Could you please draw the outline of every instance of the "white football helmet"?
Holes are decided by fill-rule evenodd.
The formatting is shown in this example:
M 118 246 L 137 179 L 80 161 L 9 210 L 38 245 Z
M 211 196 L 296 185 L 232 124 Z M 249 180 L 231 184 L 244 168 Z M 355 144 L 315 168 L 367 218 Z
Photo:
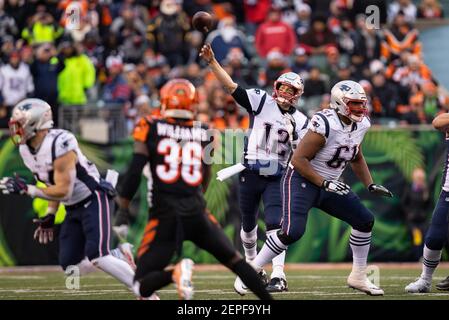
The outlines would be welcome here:
M 277 102 L 282 104 L 287 103 L 293 106 L 304 92 L 304 84 L 302 78 L 297 74 L 293 72 L 288 72 L 281 75 L 274 83 L 274 88 L 273 97 Z M 290 86 L 296 91 L 293 95 L 285 92 L 280 92 L 279 89 L 282 84 Z
M 34 136 L 38 130 L 48 129 L 53 128 L 54 123 L 52 117 L 52 113 L 50 105 L 46 102 L 40 99 L 36 99 L 26 99 L 17 104 L 12 111 L 12 115 L 9 122 L 9 127 L 12 140 L 16 145 L 25 143 Z
M 339 113 L 345 116 L 351 120 L 351 121 L 358 122 L 362 121 L 364 117 L 368 114 L 368 109 L 366 105 L 367 101 L 366 93 L 360 84 L 356 82 L 349 80 L 341 81 L 334 85 L 331 91 L 331 96 L 330 107 L 334 109 Z M 352 107 L 348 106 L 349 102 L 362 102 L 362 107 Z

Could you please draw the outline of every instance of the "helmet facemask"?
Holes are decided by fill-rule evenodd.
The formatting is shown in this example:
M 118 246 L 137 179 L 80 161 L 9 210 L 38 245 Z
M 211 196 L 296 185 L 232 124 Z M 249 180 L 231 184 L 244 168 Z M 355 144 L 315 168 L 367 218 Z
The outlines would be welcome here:
M 298 100 L 302 94 L 303 90 L 299 88 L 294 87 L 292 84 L 286 82 L 276 81 L 274 85 L 274 94 L 273 96 L 278 103 L 282 106 L 288 105 L 291 106 L 295 105 Z M 293 90 L 293 93 L 292 93 L 285 91 L 280 91 L 280 86 L 285 85 L 287 86 Z
M 344 98 L 343 101 L 345 104 L 345 111 L 346 111 L 344 115 L 350 119 L 352 121 L 357 122 L 361 122 L 363 119 L 368 113 L 368 109 L 366 106 L 367 100 L 352 99 L 348 98 Z M 361 102 L 361 106 L 359 105 L 354 105 L 354 103 L 360 104 Z
M 13 143 L 17 146 L 21 144 L 25 144 L 26 142 L 29 138 L 26 137 L 26 134 L 24 129 L 20 122 L 16 120 L 10 120 L 8 124 L 10 132 L 10 136 Z

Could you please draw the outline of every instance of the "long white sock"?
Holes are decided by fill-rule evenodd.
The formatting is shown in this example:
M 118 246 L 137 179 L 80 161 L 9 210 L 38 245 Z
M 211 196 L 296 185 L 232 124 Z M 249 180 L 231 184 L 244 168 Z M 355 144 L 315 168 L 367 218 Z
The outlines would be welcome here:
M 95 271 L 98 270 L 86 256 L 81 262 L 77 264 L 78 269 L 79 267 L 80 276 L 82 276 Z
M 132 291 L 134 272 L 130 266 L 124 261 L 111 255 L 105 255 L 107 256 L 100 257 L 92 260 L 92 263 L 98 268 L 112 276 L 124 284 Z
M 441 254 L 442 250 L 432 250 L 430 249 L 426 246 L 424 246 L 423 255 L 423 261 L 421 278 L 422 278 L 430 282 L 432 281 L 432 277 L 435 270 L 438 265 L 441 258 Z
M 369 251 L 371 239 L 371 232 L 361 232 L 352 228 L 350 238 L 350 246 L 352 250 L 353 256 L 353 270 L 365 271 L 367 266 L 367 259 Z
M 271 274 L 271 279 L 274 278 L 280 278 L 285 279 L 286 277 L 284 272 L 284 268 L 286 255 L 286 251 L 283 251 L 283 252 L 272 259 L 272 262 L 273 270 Z M 269 235 L 277 233 L 278 229 L 274 230 L 271 230 L 266 233 L 267 237 L 267 239 Z
M 245 257 L 247 261 L 253 261 L 257 254 L 257 225 L 254 229 L 249 232 L 245 232 L 242 227 L 240 234 L 243 246 L 244 247 Z
M 256 257 L 252 263 L 253 267 L 259 272 L 265 265 L 271 261 L 277 256 L 284 252 L 288 248 L 280 240 L 277 235 L 277 233 L 274 233 L 267 236 L 267 239 L 259 253 Z

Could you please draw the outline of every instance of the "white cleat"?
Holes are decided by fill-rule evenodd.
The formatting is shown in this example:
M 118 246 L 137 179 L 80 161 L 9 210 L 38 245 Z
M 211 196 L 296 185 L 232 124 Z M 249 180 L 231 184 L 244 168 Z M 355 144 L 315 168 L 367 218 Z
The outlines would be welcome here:
M 241 277 L 237 277 L 234 283 L 234 288 L 235 292 L 242 296 L 243 296 L 248 293 L 248 289 L 240 278 Z
M 351 273 L 347 279 L 347 283 L 349 287 L 360 291 L 372 296 L 379 296 L 384 295 L 384 291 L 372 283 L 367 277 L 365 273 L 355 272 L 351 272 Z
M 248 288 L 239 277 L 237 277 L 234 283 L 234 288 L 235 292 L 242 296 L 243 296 L 248 293 Z M 260 278 L 260 279 L 265 287 L 268 285 L 268 277 L 266 272 L 262 269 L 258 274 Z
M 129 243 L 123 243 L 118 245 L 120 252 L 123 256 L 121 258 L 128 263 L 133 270 L 136 270 L 136 265 L 134 260 L 133 247 L 134 246 Z
M 431 283 L 424 279 L 420 277 L 415 281 L 411 283 L 405 287 L 405 291 L 408 293 L 429 293 L 431 290 Z
M 175 267 L 173 271 L 172 277 L 177 289 L 180 299 L 185 300 L 190 300 L 193 298 L 194 290 L 192 282 L 192 277 L 194 262 L 190 259 L 182 259 Z

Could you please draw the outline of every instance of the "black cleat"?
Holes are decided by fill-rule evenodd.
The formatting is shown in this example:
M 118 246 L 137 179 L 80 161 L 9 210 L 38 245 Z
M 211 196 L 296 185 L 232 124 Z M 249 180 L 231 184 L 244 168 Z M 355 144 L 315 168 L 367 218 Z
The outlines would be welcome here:
M 436 286 L 437 289 L 440 290 L 445 291 L 449 291 L 449 275 L 447 278 L 439 282 Z
M 268 292 L 281 292 L 288 291 L 288 285 L 286 280 L 282 278 L 275 277 L 271 279 L 271 280 L 267 286 L 266 288 Z

